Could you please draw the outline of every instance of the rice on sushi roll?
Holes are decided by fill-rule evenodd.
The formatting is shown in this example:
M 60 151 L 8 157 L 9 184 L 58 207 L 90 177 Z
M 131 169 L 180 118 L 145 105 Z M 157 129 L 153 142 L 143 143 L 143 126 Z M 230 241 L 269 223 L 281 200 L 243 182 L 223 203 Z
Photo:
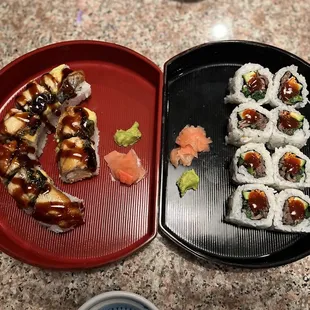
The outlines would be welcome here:
M 242 226 L 265 229 L 272 227 L 274 215 L 277 207 L 276 203 L 273 189 L 261 184 L 247 184 L 238 187 L 234 193 L 229 197 L 228 204 L 228 213 L 225 219 L 228 222 Z
M 262 184 L 271 185 L 274 183 L 273 176 L 273 168 L 270 154 L 262 143 L 249 143 L 240 147 L 236 152 L 232 161 L 231 167 L 232 177 L 233 181 L 239 184 L 258 183 Z
M 294 65 L 290 65 L 292 66 L 285 67 L 281 69 L 275 74 L 274 78 L 273 85 L 270 95 L 270 105 L 273 107 L 284 107 L 291 106 L 297 109 L 305 107 L 308 101 L 307 97 L 309 93 L 307 89 L 307 84 L 304 76 L 298 73 L 298 67 Z
M 268 103 L 270 98 L 270 93 L 272 88 L 273 80 L 273 75 L 268 68 L 265 68 L 258 64 L 250 63 L 244 65 L 236 71 L 234 77 L 229 80 L 229 94 L 224 98 L 225 103 L 240 104 L 246 103 L 253 104 L 263 105 Z
M 292 145 L 300 149 L 305 146 L 310 135 L 309 124 L 308 120 L 298 111 L 292 107 L 286 106 L 288 107 L 279 107 L 271 111 L 272 115 L 272 122 L 274 125 L 273 131 L 267 146 L 269 149 L 273 149 L 288 145 Z
M 296 189 L 286 189 L 277 194 L 276 197 L 278 208 L 277 212 L 275 212 L 274 224 L 274 228 L 281 231 L 285 232 L 306 233 L 310 233 L 310 197 L 306 195 L 301 191 Z
M 272 161 L 274 169 L 274 187 L 278 189 L 293 188 L 303 188 L 310 187 L 310 161 L 308 157 L 304 154 L 297 148 L 288 144 L 286 147 L 276 148 L 274 153 L 272 156 Z
M 256 143 L 266 143 L 269 139 L 272 133 L 273 128 L 272 117 L 271 112 L 267 110 L 256 104 L 241 104 L 233 110 L 230 116 L 228 126 L 228 136 L 225 137 L 226 143 L 238 146 L 251 142 Z

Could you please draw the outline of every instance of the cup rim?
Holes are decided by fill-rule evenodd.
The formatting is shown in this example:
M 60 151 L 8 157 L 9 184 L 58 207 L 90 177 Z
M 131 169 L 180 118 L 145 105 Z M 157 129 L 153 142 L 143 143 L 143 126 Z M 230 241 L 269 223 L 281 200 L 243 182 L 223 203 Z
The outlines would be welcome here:
M 105 292 L 97 295 L 93 297 L 84 303 L 78 310 L 92 310 L 92 306 L 93 307 L 99 303 L 99 302 L 106 301 L 113 298 L 127 298 L 138 303 L 139 303 L 148 308 L 148 310 L 159 310 L 157 307 L 145 298 L 144 297 L 137 294 L 125 291 L 112 291 L 108 292 Z

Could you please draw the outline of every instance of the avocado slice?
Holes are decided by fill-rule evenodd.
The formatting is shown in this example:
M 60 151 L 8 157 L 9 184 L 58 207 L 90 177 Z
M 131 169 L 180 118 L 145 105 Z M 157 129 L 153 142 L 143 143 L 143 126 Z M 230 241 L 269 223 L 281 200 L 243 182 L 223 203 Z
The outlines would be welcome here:
M 248 83 L 252 77 L 256 75 L 256 72 L 252 71 L 249 72 L 243 75 L 242 76 L 245 82 Z
M 251 191 L 242 191 L 243 198 L 246 200 L 249 200 L 249 198 Z
M 295 103 L 303 101 L 303 97 L 300 95 L 299 95 L 292 97 L 289 101 L 290 103 L 295 104 Z
M 302 114 L 294 112 L 292 112 L 291 111 L 290 116 L 300 122 L 304 120 L 304 116 Z

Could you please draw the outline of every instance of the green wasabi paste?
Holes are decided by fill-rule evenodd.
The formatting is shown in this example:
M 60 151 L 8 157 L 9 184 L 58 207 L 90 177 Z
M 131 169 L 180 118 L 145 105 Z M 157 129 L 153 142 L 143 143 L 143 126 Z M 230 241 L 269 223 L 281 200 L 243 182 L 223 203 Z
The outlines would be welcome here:
M 116 131 L 116 132 L 114 135 L 114 141 L 120 146 L 122 146 L 127 147 L 127 146 L 135 144 L 142 136 L 142 134 L 139 129 L 139 123 L 137 122 L 135 122 L 132 127 L 127 130 L 123 130 L 121 129 Z
M 184 172 L 181 176 L 176 183 L 178 187 L 180 192 L 180 196 L 183 197 L 187 191 L 191 189 L 196 190 L 197 190 L 199 182 L 199 176 L 195 173 L 194 169 L 191 169 L 191 170 Z

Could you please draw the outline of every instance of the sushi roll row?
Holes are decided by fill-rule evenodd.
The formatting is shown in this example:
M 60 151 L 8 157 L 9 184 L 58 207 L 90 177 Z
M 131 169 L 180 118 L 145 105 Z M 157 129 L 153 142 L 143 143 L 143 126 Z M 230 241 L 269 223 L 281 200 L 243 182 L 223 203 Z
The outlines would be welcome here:
M 305 116 L 295 109 L 291 107 L 279 107 L 270 111 L 256 104 L 241 104 L 233 110 L 230 116 L 228 124 L 228 134 L 226 137 L 226 143 L 231 144 L 236 146 L 240 146 L 250 142 L 257 143 L 266 143 L 268 148 L 272 150 L 289 144 L 301 149 L 307 142 L 310 136 L 309 123 Z
M 286 232 L 310 233 L 310 197 L 306 195 L 301 191 L 296 189 L 286 189 L 275 195 L 274 189 L 261 184 L 246 184 L 238 187 L 234 193 L 230 196 L 228 204 L 228 212 L 226 217 L 226 221 L 237 225 L 265 229 L 273 229 Z
M 28 146 L 23 140 L 12 140 L 1 137 L 0 152 L 0 175 L 2 183 L 5 185 L 9 193 L 15 200 L 19 208 L 23 210 L 40 223 L 56 233 L 68 231 L 84 223 L 84 208 L 82 200 L 72 196 L 57 189 L 51 179 L 41 167 L 32 147 Z
M 77 105 L 83 100 L 90 96 L 91 90 L 90 86 L 85 80 L 85 74 L 81 71 L 73 71 L 66 65 L 62 65 L 55 68 L 36 81 L 29 82 L 26 87 L 15 99 L 15 107 L 8 111 L 0 123 L 0 177 L 2 182 L 19 207 L 43 225 L 55 232 L 64 232 L 74 228 L 84 223 L 84 208 L 82 200 L 61 191 L 56 187 L 51 179 L 42 168 L 38 159 L 42 153 L 46 142 L 46 137 L 49 132 L 54 131 L 59 117 L 66 106 Z
M 99 171 L 99 167 L 98 146 L 99 140 L 96 114 L 92 111 L 84 107 L 67 107 L 59 119 L 55 137 L 58 144 L 56 149 L 57 161 L 62 181 L 67 183 L 71 183 L 75 182 L 98 175 Z
M 240 104 L 256 104 L 260 105 L 269 104 L 273 107 L 281 107 L 283 108 L 289 106 L 296 108 L 303 108 L 308 102 L 307 96 L 308 96 L 307 84 L 305 78 L 298 72 L 298 68 L 293 65 L 282 68 L 273 75 L 268 68 L 265 68 L 258 64 L 248 63 L 239 68 L 235 73 L 234 77 L 229 80 L 229 86 L 228 84 L 229 94 L 224 98 L 225 103 Z
M 277 189 L 296 188 L 301 189 L 310 187 L 310 159 L 297 148 L 289 145 L 281 148 L 276 148 L 274 154 L 270 155 L 270 154 L 263 144 L 248 143 L 248 144 L 241 146 L 236 152 L 232 161 L 231 168 L 232 178 L 235 183 L 240 184 L 244 184 L 255 183 L 268 185 Z

